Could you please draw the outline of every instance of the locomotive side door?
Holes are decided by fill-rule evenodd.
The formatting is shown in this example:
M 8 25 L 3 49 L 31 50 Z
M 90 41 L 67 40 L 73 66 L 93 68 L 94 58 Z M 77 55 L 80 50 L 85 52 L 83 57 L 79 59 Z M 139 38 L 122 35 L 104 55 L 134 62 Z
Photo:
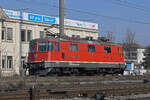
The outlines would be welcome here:
M 52 55 L 51 55 L 53 51 L 53 42 L 52 41 L 48 41 L 48 51 L 47 49 L 48 53 L 48 61 L 49 61 L 53 60 L 51 59 L 52 57 Z
M 55 55 L 53 55 L 55 59 L 53 60 L 57 61 L 60 61 L 60 54 L 61 56 L 60 49 L 60 42 L 55 41 L 54 44 L 54 53 L 53 54 Z
M 61 56 L 60 47 L 60 42 L 56 41 L 52 41 L 49 45 L 50 48 L 48 49 L 52 49 L 48 51 L 50 51 L 49 54 L 48 54 L 51 61 L 60 61 L 60 54 Z
M 94 55 L 94 54 L 96 51 L 95 45 L 91 44 L 89 44 L 88 47 L 89 57 L 88 61 L 91 61 L 89 62 L 94 61 L 95 61 L 94 58 L 95 60 Z
M 65 42 L 62 42 L 61 45 L 62 50 L 61 51 L 61 59 L 64 60 L 66 59 L 67 45 Z

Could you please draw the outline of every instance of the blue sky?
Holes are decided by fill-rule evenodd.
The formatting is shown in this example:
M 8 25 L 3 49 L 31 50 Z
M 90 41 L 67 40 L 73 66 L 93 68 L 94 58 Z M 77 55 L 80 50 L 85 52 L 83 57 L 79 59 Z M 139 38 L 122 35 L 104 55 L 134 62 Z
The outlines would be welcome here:
M 135 38 L 138 43 L 147 46 L 145 45 L 150 45 L 150 9 L 149 4 L 150 6 L 150 0 L 65 0 L 65 7 L 68 9 L 65 9 L 65 17 L 71 19 L 80 20 L 98 23 L 99 25 L 99 35 L 102 36 L 106 34 L 109 31 L 113 32 L 113 36 L 115 36 L 115 40 L 121 43 L 124 38 L 126 33 L 126 29 L 129 28 L 134 32 L 136 33 L 136 37 Z M 58 16 L 58 1 L 60 0 L 0 0 L 0 6 L 6 9 L 15 9 L 28 8 L 27 12 L 37 13 L 47 15 L 54 16 Z M 136 23 L 133 22 L 137 21 L 136 22 Z M 147 24 L 142 24 L 145 23 Z

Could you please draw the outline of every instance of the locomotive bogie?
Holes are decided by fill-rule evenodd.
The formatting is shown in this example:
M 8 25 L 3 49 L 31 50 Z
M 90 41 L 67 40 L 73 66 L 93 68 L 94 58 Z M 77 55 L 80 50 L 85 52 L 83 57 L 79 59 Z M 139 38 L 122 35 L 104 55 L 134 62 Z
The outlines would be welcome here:
M 52 74 L 51 75 L 55 73 L 59 73 L 61 75 L 66 75 L 67 72 L 68 74 L 69 75 L 89 75 L 90 73 L 97 74 L 97 75 L 100 74 L 122 74 L 122 69 L 123 71 L 125 67 L 124 64 L 120 63 L 92 63 L 87 62 L 85 63 L 75 62 L 77 63 L 69 62 L 43 62 L 39 63 L 41 62 L 37 63 L 29 63 L 30 67 L 30 71 L 29 72 L 33 74 L 31 75 L 45 75 L 50 74 L 48 75 Z

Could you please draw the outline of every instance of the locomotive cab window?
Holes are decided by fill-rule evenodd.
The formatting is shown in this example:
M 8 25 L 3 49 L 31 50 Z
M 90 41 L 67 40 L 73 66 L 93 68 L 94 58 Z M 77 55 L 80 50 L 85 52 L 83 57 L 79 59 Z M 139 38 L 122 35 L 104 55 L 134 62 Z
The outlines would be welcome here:
M 29 52 L 35 52 L 35 43 L 33 42 L 31 42 L 29 46 Z
M 95 49 L 95 45 L 88 45 L 88 52 L 95 52 L 96 50 Z
M 38 45 L 38 51 L 41 52 L 46 52 L 47 50 L 47 42 L 39 42 Z
M 56 42 L 55 45 L 55 51 L 59 51 L 60 50 L 59 43 Z
M 70 51 L 78 51 L 78 45 L 76 44 L 70 44 Z
M 111 47 L 104 47 L 104 52 L 107 53 L 111 53 Z

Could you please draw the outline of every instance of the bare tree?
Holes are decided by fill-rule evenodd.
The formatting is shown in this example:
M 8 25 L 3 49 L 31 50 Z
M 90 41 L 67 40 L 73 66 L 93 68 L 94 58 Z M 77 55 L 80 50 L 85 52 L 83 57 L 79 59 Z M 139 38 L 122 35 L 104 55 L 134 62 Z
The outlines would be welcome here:
M 3 75 L 2 65 L 2 55 L 7 53 L 6 46 L 7 45 L 3 45 L 1 42 L 0 45 L 0 77 L 4 76 Z M 5 66 L 3 66 L 3 67 L 7 67 Z M 6 60 L 6 59 L 5 58 L 5 60 Z
M 114 37 L 113 32 L 109 31 L 108 30 L 105 36 L 106 38 L 107 39 L 112 42 L 113 41 L 115 41 L 115 35 Z
M 125 58 L 129 60 L 129 59 L 132 60 L 136 60 L 137 56 L 137 52 L 136 54 L 137 50 L 137 47 L 138 49 L 140 45 L 136 43 L 135 36 L 136 33 L 131 31 L 131 29 L 129 28 L 127 28 L 125 37 L 123 41 L 123 46 L 124 54 Z
M 2 51 L 1 47 L 2 49 L 1 44 L 0 42 L 0 77 L 2 77 L 2 71 L 1 58 L 1 52 Z
M 126 33 L 125 39 L 123 41 L 124 44 L 135 44 L 136 43 L 135 38 L 135 32 L 132 32 L 130 28 L 127 28 Z

